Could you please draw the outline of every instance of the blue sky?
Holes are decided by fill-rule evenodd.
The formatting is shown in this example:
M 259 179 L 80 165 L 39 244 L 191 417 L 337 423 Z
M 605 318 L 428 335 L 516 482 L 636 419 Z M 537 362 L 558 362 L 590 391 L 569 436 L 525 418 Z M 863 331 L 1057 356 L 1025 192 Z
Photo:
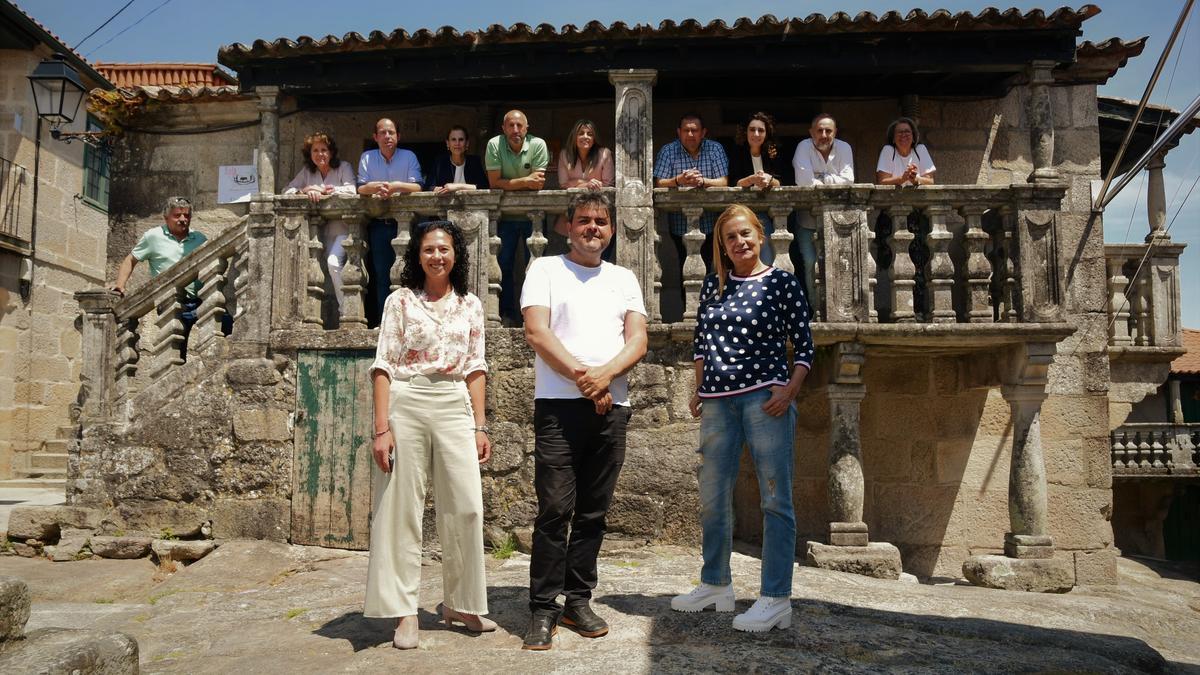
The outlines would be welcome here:
M 748 1 L 734 3 L 709 0 L 674 1 L 612 0 L 606 3 L 555 3 L 511 0 L 505 2 L 466 0 L 450 3 L 430 3 L 363 0 L 336 3 L 302 0 L 257 0 L 253 2 L 222 0 L 135 0 L 127 10 L 83 44 L 79 51 L 92 61 L 182 61 L 215 62 L 217 49 L 223 44 L 284 37 L 339 35 L 350 32 L 432 29 L 447 25 L 466 30 L 517 23 L 582 24 L 594 19 L 606 22 L 655 23 L 665 19 L 729 20 L 772 14 L 780 18 L 820 13 L 922 9 L 979 10 L 995 2 L 944 2 L 937 4 L 907 4 L 861 1 L 857 3 Z M 1149 36 L 1146 50 L 1099 91 L 1103 94 L 1138 100 L 1183 4 L 1182 0 L 1100 0 L 1101 14 L 1085 22 L 1083 39 L 1098 42 L 1111 37 L 1127 39 Z M 20 0 L 18 4 L 69 44 L 76 44 L 129 0 Z M 1151 101 L 1181 109 L 1200 93 L 1200 21 L 1195 10 L 1155 90 Z M 1190 244 L 1183 259 L 1183 313 L 1186 326 L 1200 328 L 1200 190 L 1197 186 L 1169 232 L 1174 240 Z M 1146 232 L 1144 182 L 1139 176 L 1109 206 L 1104 217 L 1107 242 L 1140 241 Z M 1200 171 L 1200 132 L 1195 132 L 1168 156 L 1165 178 L 1169 223 Z M 1016 4 L 1023 11 L 1039 7 L 1049 12 L 1058 5 Z

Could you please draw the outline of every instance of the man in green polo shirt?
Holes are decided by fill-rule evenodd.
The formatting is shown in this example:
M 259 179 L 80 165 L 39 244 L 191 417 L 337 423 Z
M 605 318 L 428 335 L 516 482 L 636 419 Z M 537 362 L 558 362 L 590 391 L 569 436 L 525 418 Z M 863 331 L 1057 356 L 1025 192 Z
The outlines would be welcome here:
M 520 110 L 511 110 L 503 117 L 502 134 L 490 139 L 486 147 L 484 162 L 492 189 L 507 190 L 541 190 L 545 183 L 545 171 L 549 161 L 549 154 L 545 141 L 528 133 L 528 120 Z M 532 235 L 532 224 L 526 219 L 501 219 L 497 226 L 501 244 L 497 256 L 502 275 L 501 281 L 500 312 L 506 325 L 519 325 L 520 314 L 515 302 L 514 267 L 518 243 Z M 526 260 L 530 254 L 526 248 Z
M 191 204 L 188 199 L 181 197 L 169 197 L 163 209 L 164 225 L 152 228 L 144 233 L 129 255 L 120 264 L 112 291 L 123 297 L 125 293 L 125 287 L 137 263 L 144 260 L 149 263 L 151 277 L 156 276 L 178 262 L 183 257 L 202 245 L 207 239 L 204 234 L 190 230 Z M 196 311 L 200 304 L 199 291 L 202 283 L 198 280 L 184 288 L 179 298 L 180 306 L 179 317 L 183 325 L 184 339 L 181 348 L 181 356 L 186 357 L 187 338 L 197 318 Z M 224 316 L 222 327 L 227 335 L 230 331 L 229 316 Z

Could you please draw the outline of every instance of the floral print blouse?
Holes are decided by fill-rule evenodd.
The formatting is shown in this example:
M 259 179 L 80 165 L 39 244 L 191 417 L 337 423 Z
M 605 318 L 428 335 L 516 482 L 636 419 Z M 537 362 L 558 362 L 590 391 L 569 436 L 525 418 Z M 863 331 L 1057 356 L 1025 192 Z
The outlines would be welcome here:
M 386 301 L 380 327 L 376 357 L 370 371 L 381 370 L 393 381 L 405 380 L 415 375 L 448 375 L 463 376 L 476 371 L 486 371 L 484 335 L 484 314 L 481 302 L 474 294 L 458 295 L 452 291 L 436 302 L 429 301 L 423 292 L 401 287 L 390 294 Z

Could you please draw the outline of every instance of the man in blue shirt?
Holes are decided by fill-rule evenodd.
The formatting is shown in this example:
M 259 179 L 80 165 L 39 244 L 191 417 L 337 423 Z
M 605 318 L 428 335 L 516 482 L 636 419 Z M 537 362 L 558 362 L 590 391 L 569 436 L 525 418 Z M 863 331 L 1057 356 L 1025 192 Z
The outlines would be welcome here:
M 706 139 L 707 130 L 700 115 L 696 113 L 687 113 L 681 117 L 677 130 L 677 139 L 660 148 L 654 164 L 655 187 L 666 188 L 689 188 L 724 187 L 728 185 L 728 158 L 722 146 L 715 141 Z M 669 213 L 667 217 L 671 239 L 675 246 L 681 275 L 686 253 L 682 236 L 688 231 L 686 219 L 682 213 Z M 712 233 L 717 213 L 705 212 L 700 219 L 700 231 L 707 236 L 701 248 L 701 255 L 707 271 L 712 269 Z
M 397 147 L 399 136 L 394 121 L 383 117 L 376 122 L 374 138 L 379 148 L 361 154 L 357 176 L 358 194 L 385 200 L 392 195 L 419 191 L 423 182 L 421 168 L 414 152 Z M 369 249 L 369 279 L 365 306 L 369 325 L 377 326 L 391 285 L 390 270 L 395 260 L 395 253 L 390 242 L 397 236 L 397 222 L 390 218 L 373 219 L 368 226 L 367 241 Z

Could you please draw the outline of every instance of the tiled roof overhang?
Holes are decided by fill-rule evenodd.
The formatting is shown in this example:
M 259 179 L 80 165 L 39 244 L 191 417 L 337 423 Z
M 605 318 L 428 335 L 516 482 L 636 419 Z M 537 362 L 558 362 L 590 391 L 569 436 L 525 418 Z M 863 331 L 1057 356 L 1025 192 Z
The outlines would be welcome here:
M 1116 97 L 1098 96 L 1097 101 L 1101 157 L 1101 173 L 1106 176 L 1110 165 L 1126 133 L 1140 102 Z M 1124 174 L 1149 148 L 1157 137 L 1179 117 L 1181 112 L 1164 106 L 1148 104 L 1139 121 L 1117 174 Z M 1186 126 L 1184 134 L 1188 134 L 1200 127 L 1200 117 L 1196 117 Z M 1167 152 L 1178 145 L 1178 140 L 1166 147 Z
M 247 94 L 242 94 L 236 86 L 162 86 L 142 85 L 144 86 L 123 87 L 118 90 L 122 97 L 129 100 L 138 99 L 168 103 L 196 103 L 239 100 L 246 100 L 252 97 Z
M 63 54 L 65 59 L 84 78 L 84 84 L 108 90 L 113 89 L 114 85 L 96 70 L 79 54 L 39 22 L 14 4 L 7 2 L 0 2 L 0 48 L 33 49 L 36 44 L 44 44 L 54 52 Z
M 611 93 L 606 72 L 629 68 L 653 68 L 659 72 L 655 98 L 695 98 L 697 81 L 703 81 L 714 95 L 762 99 L 763 91 L 810 97 L 875 97 L 911 93 L 929 96 L 1000 96 L 1022 79 L 1030 61 L 1049 60 L 1064 67 L 1074 63 L 1081 22 L 1101 11 L 1091 4 L 1076 9 L 1061 8 L 1052 12 L 986 9 L 976 13 L 946 11 L 822 16 L 780 20 L 772 16 L 733 22 L 665 21 L 656 26 L 591 22 L 582 27 L 516 24 L 460 33 L 454 29 L 357 33 L 336 37 L 264 40 L 221 47 L 218 62 L 237 71 L 244 92 L 262 85 L 278 86 L 298 98 L 346 104 L 384 102 L 510 100 L 514 92 L 538 91 L 542 98 L 594 98 Z

